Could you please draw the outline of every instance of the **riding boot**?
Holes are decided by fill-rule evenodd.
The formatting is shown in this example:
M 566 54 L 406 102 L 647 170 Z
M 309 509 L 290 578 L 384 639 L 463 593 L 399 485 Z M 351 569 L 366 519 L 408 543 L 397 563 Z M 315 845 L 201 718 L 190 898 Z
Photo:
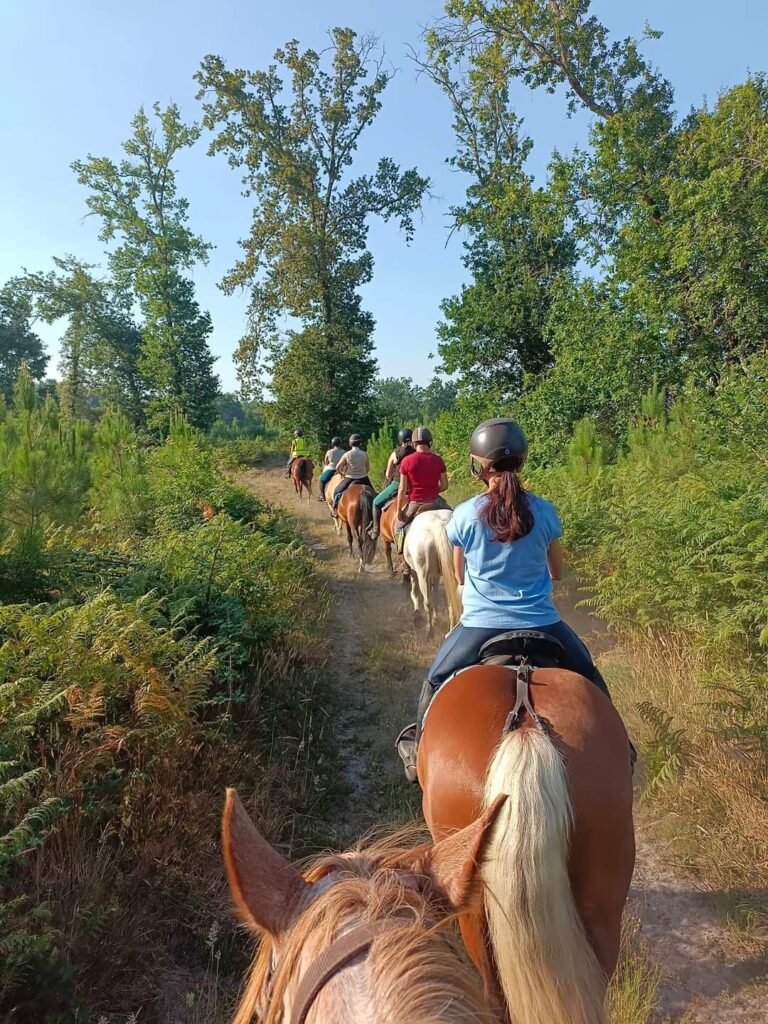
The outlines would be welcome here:
M 417 720 L 403 729 L 397 738 L 395 746 L 398 754 L 403 762 L 406 778 L 409 782 L 414 783 L 418 782 L 417 769 L 417 752 L 424 719 L 428 708 L 436 692 L 429 680 L 425 680 L 422 687 L 417 710 Z
M 380 520 L 382 512 L 381 507 L 374 504 L 373 507 L 373 522 L 368 532 L 372 540 L 376 540 L 378 537 L 380 532 L 379 528 Z

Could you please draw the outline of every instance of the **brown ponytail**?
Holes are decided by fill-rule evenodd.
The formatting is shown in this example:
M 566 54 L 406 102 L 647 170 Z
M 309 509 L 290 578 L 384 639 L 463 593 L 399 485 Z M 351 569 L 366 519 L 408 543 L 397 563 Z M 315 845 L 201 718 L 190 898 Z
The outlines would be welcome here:
M 487 494 L 480 510 L 480 521 L 486 523 L 492 531 L 494 542 L 509 543 L 527 535 L 532 530 L 534 522 L 527 495 L 518 476 L 519 460 L 508 458 L 499 461 L 492 467 L 496 476 L 496 485 Z

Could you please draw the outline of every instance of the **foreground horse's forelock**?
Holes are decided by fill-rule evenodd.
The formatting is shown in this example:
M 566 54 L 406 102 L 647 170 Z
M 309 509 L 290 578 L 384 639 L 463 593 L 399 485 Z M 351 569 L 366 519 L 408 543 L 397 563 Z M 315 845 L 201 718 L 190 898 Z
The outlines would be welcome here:
M 250 1024 L 255 1018 L 264 1024 L 290 1024 L 295 1010 L 296 991 L 304 974 L 340 935 L 370 922 L 396 922 L 399 926 L 377 935 L 366 954 L 335 972 L 314 998 L 306 1018 L 309 1024 L 344 1024 L 406 1020 L 411 1024 L 499 1024 L 501 1018 L 488 1006 L 474 973 L 467 967 L 448 926 L 456 912 L 467 909 L 480 897 L 476 867 L 503 800 L 467 828 L 432 846 L 414 847 L 394 838 L 341 855 L 319 858 L 302 876 L 258 834 L 233 791 L 228 791 L 223 824 L 224 857 L 235 901 L 242 918 L 264 937 L 233 1024 Z

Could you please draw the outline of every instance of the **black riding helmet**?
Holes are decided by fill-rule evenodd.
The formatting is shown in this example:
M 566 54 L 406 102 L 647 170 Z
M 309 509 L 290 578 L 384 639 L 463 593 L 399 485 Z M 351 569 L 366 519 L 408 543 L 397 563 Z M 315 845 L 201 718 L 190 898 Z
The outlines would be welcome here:
M 409 428 L 403 428 L 398 433 L 398 440 L 399 444 L 411 443 L 413 435 L 413 431 Z
M 341 446 L 343 442 L 341 436 L 334 436 L 331 441 L 332 446 L 337 447 Z
M 352 447 L 357 447 L 362 445 L 363 439 L 360 434 L 355 433 L 350 436 L 349 441 L 349 445 Z
M 491 468 L 494 464 L 503 460 L 515 460 L 517 469 L 521 469 L 527 456 L 528 446 L 526 437 L 519 425 L 511 419 L 502 417 L 485 420 L 476 427 L 470 439 L 470 470 L 473 476 L 478 477 L 482 474 L 475 460 L 481 463 L 481 468 Z
M 303 435 L 303 431 L 299 429 L 294 431 L 294 438 L 301 438 Z

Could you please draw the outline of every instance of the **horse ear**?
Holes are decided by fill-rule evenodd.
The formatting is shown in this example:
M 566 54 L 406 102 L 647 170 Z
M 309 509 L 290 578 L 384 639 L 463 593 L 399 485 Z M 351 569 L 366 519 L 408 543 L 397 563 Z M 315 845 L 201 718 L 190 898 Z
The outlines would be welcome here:
M 456 912 L 468 911 L 479 895 L 480 889 L 477 867 L 489 839 L 499 811 L 507 797 L 502 793 L 483 814 L 468 826 L 429 847 L 415 865 L 416 872 L 427 877 L 433 886 Z
M 222 824 L 222 842 L 224 859 L 230 887 L 239 915 L 247 924 L 270 933 L 275 939 L 292 926 L 303 908 L 303 902 L 308 885 L 296 869 L 263 838 L 254 825 L 234 789 L 227 788 Z

